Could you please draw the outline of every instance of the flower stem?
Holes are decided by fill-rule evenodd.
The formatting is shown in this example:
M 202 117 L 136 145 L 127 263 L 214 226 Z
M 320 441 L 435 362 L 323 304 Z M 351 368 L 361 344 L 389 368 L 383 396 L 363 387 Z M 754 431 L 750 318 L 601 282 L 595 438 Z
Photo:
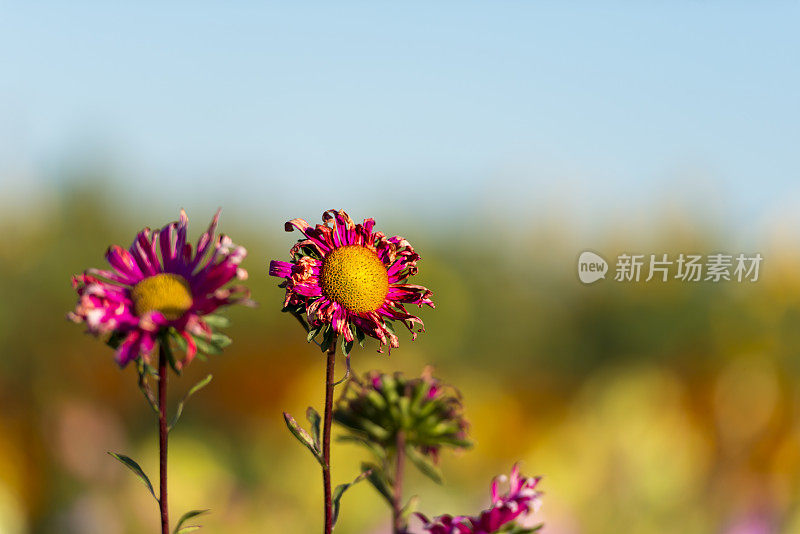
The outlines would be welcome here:
M 333 514 L 331 484 L 330 461 L 330 440 L 333 406 L 335 356 L 336 352 L 336 337 L 333 341 L 327 353 L 325 406 L 322 442 L 323 462 L 323 472 L 325 520 L 324 533 L 331 534 L 333 529 Z
M 158 391 L 159 427 L 160 475 L 160 489 L 159 498 L 161 521 L 161 530 L 162 534 L 169 534 L 169 523 L 167 489 L 167 459 L 168 437 L 166 410 L 167 380 L 167 356 L 163 340 L 159 345 Z
M 393 517 L 393 534 L 403 534 L 405 531 L 405 526 L 402 514 L 403 500 L 402 496 L 403 492 L 403 479 L 405 459 L 405 435 L 403 430 L 398 430 L 396 438 L 396 452 L 395 465 L 393 503 L 392 507 Z

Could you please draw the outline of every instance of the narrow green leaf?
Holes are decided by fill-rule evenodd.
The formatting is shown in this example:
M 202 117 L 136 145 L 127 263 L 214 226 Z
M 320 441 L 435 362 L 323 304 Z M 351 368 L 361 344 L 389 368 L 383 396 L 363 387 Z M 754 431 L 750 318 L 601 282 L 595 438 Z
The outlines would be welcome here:
M 439 484 L 443 482 L 441 473 L 438 467 L 436 467 L 430 459 L 425 456 L 412 446 L 408 446 L 405 448 L 406 452 L 406 456 L 423 474 L 435 482 Z
M 163 334 L 158 337 L 160 338 L 159 342 L 161 347 L 163 347 L 165 353 L 166 353 L 168 361 L 170 366 L 176 374 L 181 375 L 181 371 L 176 364 L 176 360 L 171 347 L 170 340 L 170 335 L 161 333 Z
M 218 332 L 216 332 L 211 335 L 211 343 L 215 345 L 220 349 L 223 349 L 228 346 L 232 343 L 232 339 L 226 335 Z
M 371 471 L 367 471 L 363 472 L 350 483 L 338 485 L 332 493 L 333 516 L 332 514 L 334 526 L 337 521 L 340 507 L 340 502 L 343 495 L 347 489 L 356 484 L 370 475 Z
M 121 344 L 127 336 L 129 334 L 126 332 L 113 332 L 109 337 L 107 341 L 106 340 L 107 345 L 114 349 L 118 349 Z
M 364 341 L 366 336 L 362 330 L 354 327 L 356 338 L 359 344 L 363 349 L 364 346 Z
M 359 424 L 363 429 L 377 440 L 385 440 L 390 436 L 390 432 L 384 428 L 370 420 L 363 417 L 358 417 L 357 420 Z
M 206 354 L 221 354 L 222 350 L 220 347 L 213 343 L 207 338 L 200 336 L 192 335 L 198 350 L 199 351 Z
M 468 449 L 473 447 L 474 443 L 467 439 L 460 439 L 446 436 L 436 437 L 436 441 L 442 444 L 446 444 L 451 445 L 458 448 Z
M 189 532 L 197 530 L 201 528 L 200 526 L 192 525 L 182 526 L 185 522 L 195 517 L 208 513 L 209 512 L 208 508 L 203 510 L 193 510 L 186 513 L 179 519 L 173 531 L 173 534 L 180 534 Z
M 413 495 L 406 504 L 401 510 L 401 516 L 407 520 L 411 515 L 417 511 L 419 502 L 419 496 Z
M 174 426 L 176 425 L 182 414 L 185 404 L 190 397 L 208 385 L 212 381 L 213 375 L 209 374 L 189 389 L 177 406 L 176 411 L 168 426 L 168 431 L 171 431 Z
M 303 316 L 303 306 L 288 306 L 284 308 L 283 307 L 282 312 L 287 313 L 293 316 L 301 325 L 306 332 L 308 332 L 310 328 L 306 320 Z
M 342 354 L 347 355 L 352 351 L 354 345 L 354 341 L 346 341 L 344 337 L 342 337 L 342 341 L 341 346 Z
M 334 341 L 336 334 L 333 328 L 330 327 L 330 325 L 326 325 L 322 342 L 320 344 L 320 348 L 323 352 L 327 352 L 331 347 Z
M 401 417 L 402 426 L 405 430 L 411 428 L 410 400 L 407 396 L 403 396 L 398 399 L 397 405 L 399 409 Z
M 364 472 L 368 472 L 367 478 L 370 483 L 386 501 L 389 505 L 393 505 L 393 492 L 391 486 L 382 470 L 376 465 L 368 463 L 362 463 L 361 467 Z
M 149 479 L 137 462 L 127 456 L 115 453 L 109 451 L 108 454 L 119 461 L 129 469 L 138 477 L 141 479 L 153 497 L 158 501 L 158 497 L 156 497 L 153 486 Z
M 322 327 L 315 327 L 313 328 L 309 328 L 307 336 L 307 342 L 311 342 L 319 333 L 322 329 Z
M 216 328 L 225 328 L 229 327 L 231 323 L 230 319 L 224 316 L 220 315 L 213 314 L 211 315 L 202 316 L 202 320 L 211 327 Z
M 367 393 L 367 399 L 379 410 L 384 410 L 387 406 L 387 402 L 385 398 L 379 393 L 373 389 L 369 389 Z
M 154 394 L 149 384 L 148 379 L 150 375 L 148 373 L 147 368 L 141 359 L 137 361 L 138 383 L 138 387 L 150 406 L 157 415 L 159 413 L 158 404 Z
M 300 427 L 294 418 L 286 412 L 283 413 L 287 427 L 299 442 L 309 449 L 321 465 L 323 464 L 321 451 L 317 448 L 312 437 L 308 433 L 307 431 Z
M 173 327 L 170 327 L 169 332 L 170 336 L 175 343 L 178 348 L 181 352 L 186 353 L 188 346 L 187 340 Z
M 321 445 L 320 438 L 321 428 L 320 430 L 322 418 L 319 413 L 312 407 L 308 407 L 306 414 L 306 416 L 310 424 L 312 438 L 317 450 L 321 450 Z

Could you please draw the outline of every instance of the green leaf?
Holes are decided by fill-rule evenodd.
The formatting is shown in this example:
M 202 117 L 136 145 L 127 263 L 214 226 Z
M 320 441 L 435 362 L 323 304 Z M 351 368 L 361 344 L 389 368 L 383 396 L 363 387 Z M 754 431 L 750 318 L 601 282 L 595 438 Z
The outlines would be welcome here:
M 170 336 L 175 343 L 178 348 L 181 352 L 186 353 L 188 348 L 188 344 L 186 339 L 173 327 L 169 327 L 169 332 Z
M 154 394 L 149 384 L 148 379 L 151 376 L 146 365 L 140 358 L 137 362 L 138 386 L 141 392 L 155 413 L 159 414 L 158 404 Z
M 149 479 L 137 462 L 127 456 L 115 453 L 109 451 L 108 454 L 119 461 L 129 469 L 138 477 L 140 478 L 156 501 L 160 500 L 156 497 L 153 486 Z
M 321 326 L 319 327 L 309 328 L 307 336 L 307 342 L 311 342 L 319 333 L 322 329 L 323 327 Z
M 381 426 L 368 419 L 364 417 L 357 417 L 356 419 L 360 427 L 376 440 L 378 441 L 385 440 L 390 436 L 390 432 Z
M 337 521 L 340 507 L 340 502 L 343 495 L 347 489 L 356 484 L 370 475 L 371 471 L 367 471 L 363 472 L 351 482 L 346 484 L 341 484 L 336 487 L 332 493 L 332 498 L 333 512 L 332 517 L 334 526 Z
M 371 484 L 386 501 L 390 506 L 393 505 L 393 493 L 391 486 L 382 470 L 376 465 L 368 463 L 362 463 L 361 467 L 364 472 L 368 472 L 367 479 Z
M 163 333 L 159 336 L 159 343 L 167 356 L 168 361 L 170 366 L 176 374 L 181 375 L 181 370 L 177 367 L 176 360 L 174 355 L 169 341 L 171 336 L 167 334 Z
M 309 330 L 309 326 L 306 320 L 303 316 L 304 310 L 304 306 L 300 305 L 296 305 L 292 306 L 287 306 L 280 310 L 284 313 L 287 313 L 293 316 L 301 325 L 306 332 L 310 331 Z M 278 287 L 285 287 L 285 285 L 281 285 Z
M 177 406 L 176 411 L 168 426 L 168 431 L 171 431 L 174 426 L 176 425 L 182 414 L 185 404 L 190 397 L 208 385 L 212 381 L 213 375 L 209 374 L 189 389 Z
M 216 332 L 211 335 L 211 343 L 215 344 L 219 349 L 223 349 L 228 346 L 232 343 L 232 339 L 226 335 L 218 332 Z
M 320 344 L 320 348 L 323 352 L 327 352 L 331 347 L 334 342 L 336 335 L 335 331 L 330 325 L 326 325 L 322 342 Z
M 294 418 L 285 411 L 283 414 L 287 427 L 299 442 L 309 449 L 321 465 L 323 465 L 322 454 L 312 438 L 307 431 L 300 427 Z
M 450 445 L 454 447 L 466 449 L 470 449 L 474 446 L 473 442 L 467 439 L 463 439 L 455 438 L 447 436 L 436 437 L 435 441 L 444 444 Z
M 366 336 L 362 330 L 354 327 L 356 338 L 359 344 L 363 349 L 364 346 L 364 341 Z
M 215 355 L 217 354 L 221 354 L 222 350 L 217 346 L 211 342 L 209 338 L 192 334 L 192 337 L 194 340 L 198 351 L 202 353 Z
M 373 389 L 369 389 L 366 396 L 370 403 L 374 405 L 377 410 L 381 411 L 387 408 L 387 402 L 385 398 L 379 393 Z
M 185 522 L 195 517 L 208 513 L 209 512 L 208 508 L 203 510 L 193 510 L 186 513 L 179 519 L 173 531 L 173 534 L 183 534 L 197 530 L 201 528 L 200 526 L 192 525 L 182 526 Z
M 342 341 L 341 346 L 342 354 L 347 355 L 352 351 L 354 345 L 354 341 L 346 341 L 344 337 L 342 337 Z
M 209 326 L 213 328 L 226 328 L 230 326 L 231 322 L 227 317 L 214 314 L 202 316 L 202 320 Z
M 406 504 L 401 510 L 401 516 L 406 520 L 415 512 L 417 511 L 419 502 L 419 496 L 413 495 Z
M 106 342 L 108 346 L 114 349 L 118 349 L 121 344 L 127 336 L 129 334 L 126 332 L 113 332 L 110 336 Z
M 306 416 L 311 425 L 311 434 L 317 450 L 321 450 L 320 439 L 320 428 L 322 419 L 319 413 L 312 407 L 308 407 L 306 414 Z
M 407 458 L 426 476 L 438 484 L 442 484 L 443 483 L 441 472 L 438 467 L 435 466 L 431 460 L 421 453 L 411 445 L 405 447 Z

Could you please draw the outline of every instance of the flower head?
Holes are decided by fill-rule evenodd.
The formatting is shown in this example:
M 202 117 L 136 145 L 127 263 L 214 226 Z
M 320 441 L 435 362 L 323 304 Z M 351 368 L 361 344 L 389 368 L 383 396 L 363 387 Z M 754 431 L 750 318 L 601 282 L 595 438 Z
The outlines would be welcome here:
M 541 477 L 525 477 L 520 475 L 518 465 L 515 465 L 508 480 L 508 490 L 504 493 L 500 494 L 500 483 L 506 480 L 505 476 L 496 477 L 492 482 L 491 491 L 492 506 L 476 516 L 454 516 L 447 515 L 439 516 L 431 520 L 422 514 L 416 514 L 423 522 L 423 529 L 430 534 L 490 534 L 500 532 L 512 532 L 518 527 L 516 521 L 524 518 L 528 515 L 537 511 L 540 505 L 541 493 L 535 490 Z M 533 530 L 527 529 L 523 532 L 530 532 Z
M 117 349 L 116 359 L 120 366 L 141 358 L 147 363 L 159 337 L 167 332 L 185 351 L 184 360 L 175 363 L 179 368 L 193 359 L 198 350 L 214 352 L 229 342 L 228 338 L 214 331 L 214 327 L 223 325 L 225 321 L 220 317 L 209 315 L 221 306 L 250 302 L 248 290 L 241 286 L 223 287 L 234 279 L 246 279 L 248 273 L 239 265 L 246 255 L 245 248 L 236 245 L 225 235 L 215 236 L 219 212 L 213 218 L 207 231 L 200 236 L 195 249 L 187 241 L 188 218 L 183 210 L 178 221 L 156 230 L 145 228 L 137 236 L 128 250 L 114 244 L 106 253 L 106 258 L 111 266 L 110 270 L 91 269 L 73 277 L 73 285 L 79 296 L 75 309 L 67 317 L 77 323 L 85 323 L 89 332 L 96 335 L 110 335 L 109 343 Z
M 416 316 L 408 313 L 404 304 L 435 307 L 430 297 L 432 292 L 423 286 L 408 284 L 406 280 L 417 273 L 416 263 L 420 258 L 408 241 L 398 236 L 388 238 L 381 232 L 373 231 L 374 219 L 366 219 L 358 225 L 343 211 L 328 210 L 322 215 L 323 223 L 313 227 L 303 219 L 294 219 L 285 224 L 286 231 L 298 230 L 305 235 L 291 248 L 292 261 L 270 261 L 269 275 L 286 279 L 281 286 L 287 289 L 283 308 L 299 316 L 306 314 L 311 338 L 323 331 L 323 350 L 327 350 L 327 343 L 336 335 L 341 335 L 347 344 L 357 339 L 361 342 L 366 334 L 379 340 L 379 353 L 385 344 L 391 349 L 400 346 L 391 324 L 393 320 L 400 320 L 416 338 L 415 324 L 420 332 L 424 330 L 423 322 Z
M 334 419 L 362 441 L 366 441 L 383 450 L 390 449 L 396 445 L 398 433 L 402 431 L 405 447 L 414 447 L 421 455 L 426 456 L 437 463 L 441 447 L 467 448 L 472 444 L 467 438 L 468 423 L 464 417 L 460 394 L 456 389 L 432 377 L 430 368 L 426 368 L 421 377 L 407 378 L 402 373 L 386 374 L 375 371 L 367 373 L 362 379 L 354 378 L 349 381 L 334 410 Z

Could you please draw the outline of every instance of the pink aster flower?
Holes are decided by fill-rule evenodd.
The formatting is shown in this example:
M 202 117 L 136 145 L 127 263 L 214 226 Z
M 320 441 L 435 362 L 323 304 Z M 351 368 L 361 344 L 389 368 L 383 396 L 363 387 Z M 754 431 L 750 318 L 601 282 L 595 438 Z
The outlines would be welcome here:
M 406 311 L 405 304 L 427 305 L 433 308 L 432 292 L 425 287 L 407 283 L 408 279 L 418 273 L 416 263 L 420 258 L 408 241 L 398 236 L 388 238 L 381 232 L 372 231 L 375 223 L 371 218 L 358 225 L 343 211 L 329 210 L 322 215 L 323 223 L 313 227 L 303 219 L 293 219 L 285 224 L 286 231 L 298 230 L 306 236 L 291 248 L 292 261 L 270 261 L 269 275 L 286 279 L 282 286 L 286 288 L 284 308 L 297 314 L 305 314 L 313 335 L 330 326 L 335 333 L 329 337 L 340 335 L 348 344 L 367 335 L 379 340 L 379 353 L 385 344 L 391 349 L 400 345 L 391 325 L 391 321 L 400 320 L 416 338 L 415 324 L 420 332 L 424 331 L 423 321 Z
M 541 477 L 525 477 L 520 475 L 518 465 L 515 465 L 508 480 L 508 490 L 504 493 L 500 494 L 500 483 L 505 481 L 505 476 L 496 477 L 492 483 L 491 490 L 492 506 L 476 516 L 454 516 L 447 515 L 439 516 L 431 520 L 422 514 L 416 514 L 423 522 L 425 531 L 431 534 L 491 534 L 512 526 L 513 522 L 537 511 L 540 505 L 541 493 L 535 490 Z
M 106 258 L 111 266 L 109 270 L 91 269 L 73 277 L 73 285 L 79 296 L 75 309 L 67 316 L 76 323 L 85 323 L 89 332 L 96 335 L 110 335 L 109 343 L 117 348 L 116 360 L 121 367 L 141 358 L 148 364 L 160 334 L 169 331 L 185 349 L 185 358 L 175 364 L 179 367 L 192 361 L 200 345 L 202 351 L 213 352 L 228 340 L 211 329 L 220 318 L 209 315 L 221 306 L 249 302 L 247 289 L 241 286 L 223 287 L 234 279 L 246 280 L 247 272 L 239 266 L 247 252 L 224 235 L 215 236 L 220 211 L 214 216 L 207 231 L 200 236 L 195 249 L 187 241 L 187 215 L 182 209 L 178 221 L 156 230 L 145 228 L 137 236 L 128 250 L 114 244 L 106 253 Z

